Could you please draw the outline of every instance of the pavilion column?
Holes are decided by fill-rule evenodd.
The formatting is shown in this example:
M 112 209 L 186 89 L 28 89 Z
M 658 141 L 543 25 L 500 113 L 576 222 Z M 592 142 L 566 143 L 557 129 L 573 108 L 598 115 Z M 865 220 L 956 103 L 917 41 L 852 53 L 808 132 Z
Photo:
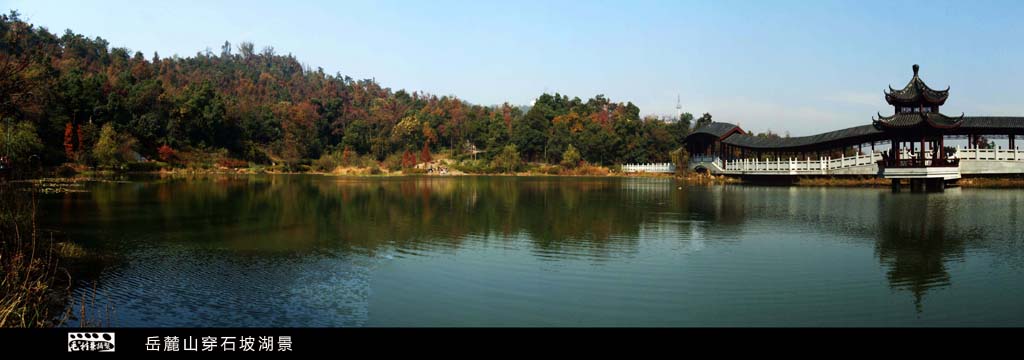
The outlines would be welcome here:
M 925 158 L 925 139 L 926 138 L 922 137 L 920 143 L 919 158 L 922 160 L 926 159 Z
M 894 139 L 891 142 L 891 158 L 896 161 L 897 165 L 900 157 L 900 149 L 899 142 Z

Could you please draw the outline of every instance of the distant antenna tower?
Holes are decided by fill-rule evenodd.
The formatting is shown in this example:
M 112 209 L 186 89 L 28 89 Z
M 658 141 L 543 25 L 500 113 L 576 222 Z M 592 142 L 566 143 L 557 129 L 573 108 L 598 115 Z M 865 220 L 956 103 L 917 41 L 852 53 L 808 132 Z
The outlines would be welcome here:
M 677 100 L 676 109 L 677 111 L 676 115 L 676 120 L 680 119 L 682 114 L 682 109 L 680 97 L 677 93 Z

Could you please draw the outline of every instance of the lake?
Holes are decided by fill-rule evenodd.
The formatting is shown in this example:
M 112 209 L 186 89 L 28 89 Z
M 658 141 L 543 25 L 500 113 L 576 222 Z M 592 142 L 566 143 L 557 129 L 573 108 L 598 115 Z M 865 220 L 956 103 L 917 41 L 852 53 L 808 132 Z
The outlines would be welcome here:
M 670 179 L 634 178 L 486 177 L 415 177 L 351 178 L 305 175 L 226 175 L 187 179 L 142 178 L 121 182 L 92 182 L 85 193 L 40 195 L 40 221 L 45 228 L 59 228 L 89 252 L 102 257 L 78 278 L 71 307 L 79 310 L 83 297 L 91 309 L 101 308 L 112 326 L 317 326 L 1009 326 L 1024 324 L 1024 190 L 952 189 L 940 194 L 892 193 L 885 189 L 727 185 L 693 186 Z

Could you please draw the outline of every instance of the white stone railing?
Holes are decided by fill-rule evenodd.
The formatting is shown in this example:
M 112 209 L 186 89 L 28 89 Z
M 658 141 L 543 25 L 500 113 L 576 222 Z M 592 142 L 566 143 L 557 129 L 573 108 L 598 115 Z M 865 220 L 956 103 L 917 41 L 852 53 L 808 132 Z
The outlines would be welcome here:
M 778 158 L 769 160 L 759 159 L 741 159 L 721 161 L 720 166 L 726 174 L 802 175 L 827 175 L 836 174 L 838 169 L 840 174 L 867 174 L 878 170 L 869 167 L 882 160 L 881 152 L 874 152 L 869 154 L 848 157 L 842 156 L 837 158 L 827 157 L 816 159 Z M 1013 162 L 1024 165 L 1024 150 L 1014 149 L 993 149 L 963 148 L 957 147 L 951 158 L 973 161 L 990 161 Z M 987 167 L 979 168 L 977 166 L 967 169 L 976 173 L 1020 173 L 1020 170 L 1007 169 L 998 167 Z M 901 149 L 900 159 L 919 159 L 921 154 L 907 149 Z M 925 152 L 924 159 L 933 159 L 932 152 Z
M 793 158 L 769 160 L 753 159 L 745 159 L 729 160 L 724 162 L 724 170 L 728 172 L 745 172 L 786 173 L 819 173 L 824 174 L 831 170 L 872 165 L 883 159 L 878 152 L 869 154 L 849 157 L 843 156 L 837 158 L 825 157 L 817 159 L 799 159 Z
M 671 163 L 647 163 L 643 164 L 626 164 L 622 165 L 622 172 L 644 172 L 671 173 L 675 172 L 675 165 Z
M 709 155 L 693 155 L 689 158 L 689 162 L 688 167 L 693 168 L 698 164 L 704 163 L 705 164 L 712 164 L 720 169 L 724 166 L 721 158 L 717 156 Z
M 693 155 L 688 159 L 692 163 L 700 163 L 700 162 L 721 164 L 721 160 L 718 156 L 708 155 Z
M 991 149 L 969 148 L 960 148 L 959 145 L 956 149 L 955 157 L 964 160 L 979 160 L 1002 161 L 1024 161 L 1024 151 L 1016 149 Z

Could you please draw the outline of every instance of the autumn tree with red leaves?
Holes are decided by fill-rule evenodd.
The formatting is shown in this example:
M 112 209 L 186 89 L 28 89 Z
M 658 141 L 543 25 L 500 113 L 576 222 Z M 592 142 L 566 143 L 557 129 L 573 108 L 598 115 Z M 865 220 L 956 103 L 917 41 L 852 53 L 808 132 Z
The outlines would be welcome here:
M 158 148 L 158 157 L 161 161 L 169 163 L 174 161 L 177 157 L 176 150 L 165 144 Z
M 416 164 L 416 156 L 409 150 L 407 150 L 403 153 L 402 158 L 402 167 L 405 168 L 410 168 L 415 166 Z
M 74 132 L 74 128 L 72 124 L 68 122 L 65 127 L 64 138 L 64 142 L 63 142 L 65 154 L 69 162 L 70 161 L 76 161 L 75 153 Z
M 423 163 L 427 163 L 432 161 L 432 159 L 429 146 L 429 142 L 424 142 L 424 145 L 421 151 L 420 158 L 420 162 Z

